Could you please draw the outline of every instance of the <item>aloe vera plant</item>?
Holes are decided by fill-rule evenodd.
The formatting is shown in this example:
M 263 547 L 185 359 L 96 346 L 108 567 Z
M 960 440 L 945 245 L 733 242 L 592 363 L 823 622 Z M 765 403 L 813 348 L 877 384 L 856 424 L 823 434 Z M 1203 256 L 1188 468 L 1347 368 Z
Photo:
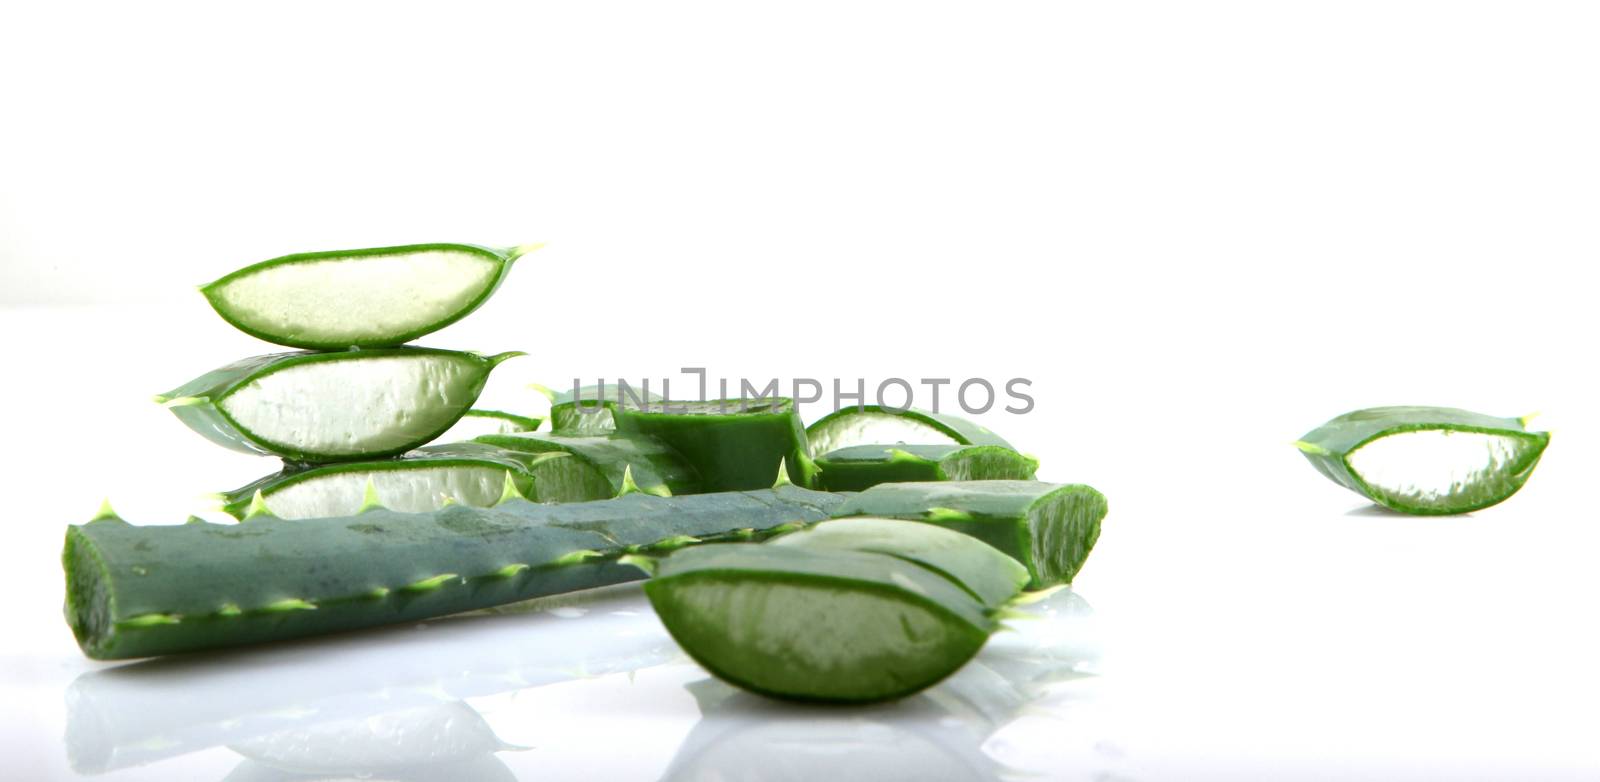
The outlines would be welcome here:
M 448 430 L 437 438 L 438 442 L 445 443 L 469 441 L 481 436 L 536 431 L 541 424 L 541 419 L 513 414 L 501 411 L 474 408 L 467 410 L 459 420 Z
M 478 398 L 491 371 L 504 360 L 523 354 L 513 351 L 492 356 L 414 347 L 401 347 L 341 352 L 272 354 L 245 359 L 216 369 L 156 398 L 196 432 L 225 447 L 249 453 L 275 454 L 296 462 L 323 462 L 396 455 L 431 441 L 451 427 Z
M 653 436 L 679 452 L 700 477 L 704 491 L 732 491 L 769 487 L 780 468 L 785 469 L 790 482 L 802 486 L 812 486 L 816 469 L 807 452 L 805 431 L 791 399 L 778 398 L 759 401 L 737 399 L 663 403 L 637 408 L 622 405 L 613 409 L 618 432 Z
M 222 495 L 223 510 L 241 520 L 263 515 L 286 519 L 324 518 L 357 514 L 370 507 L 379 506 L 399 512 L 427 512 L 455 503 L 478 507 L 491 507 L 511 495 L 544 502 L 594 500 L 617 495 L 608 482 L 592 467 L 558 453 L 538 454 L 505 449 L 478 443 L 453 443 L 419 448 L 399 458 L 342 462 L 308 467 L 291 467 Z
M 493 294 L 517 258 L 541 246 L 534 244 L 500 250 L 464 244 L 423 244 L 404 246 L 294 254 L 268 260 L 238 270 L 200 288 L 218 314 L 244 332 L 273 343 L 292 347 L 326 350 L 399 345 L 447 326 L 472 312 Z
M 1022 563 L 1031 575 L 1030 588 L 1036 589 L 1070 583 L 1082 567 L 1099 536 L 1103 519 L 1108 509 L 1104 495 L 1087 485 L 1011 480 L 884 483 L 849 497 L 835 512 L 836 517 L 869 516 L 921 521 L 966 534 L 985 542 Z
M 617 385 L 591 385 L 555 394 L 539 387 L 550 396 L 551 406 L 549 414 L 553 432 L 576 435 L 589 435 L 604 434 L 616 431 L 615 413 L 620 399 L 625 407 L 665 402 L 665 398 L 642 389 L 630 389 L 624 394 Z
M 1028 580 L 1028 573 L 1016 561 L 970 537 L 927 525 L 878 518 L 827 522 L 759 545 L 713 545 L 677 552 L 663 559 L 644 590 L 665 626 L 687 653 L 715 675 L 740 687 L 778 698 L 825 702 L 871 702 L 903 697 L 935 684 L 970 660 L 998 626 L 1000 614 Z
M 1441 515 L 1465 513 L 1493 506 L 1515 494 L 1527 481 L 1549 443 L 1550 433 L 1527 431 L 1527 418 L 1499 418 L 1452 408 L 1409 406 L 1369 408 L 1341 415 L 1308 433 L 1295 444 L 1314 467 L 1328 479 L 1394 511 L 1423 515 Z
M 1011 448 L 1010 444 L 990 430 L 961 417 L 909 408 L 902 410 L 875 405 L 865 405 L 840 409 L 818 420 L 806 430 L 812 456 L 821 456 L 842 448 L 861 445 L 926 444 L 989 445 Z
M 541 505 L 513 497 L 490 509 L 455 504 L 433 512 L 409 514 L 377 508 L 352 516 L 304 521 L 259 517 L 243 524 L 131 525 L 107 511 L 91 522 L 68 528 L 63 558 L 67 582 L 66 616 L 84 653 L 95 659 L 119 659 L 256 643 L 422 619 L 536 597 L 638 579 L 641 571 L 618 560 L 629 555 L 659 554 L 695 543 L 757 539 L 826 518 L 841 499 L 836 495 L 787 486 L 767 490 L 665 498 L 639 493 L 594 502 Z
M 572 484 L 572 490 L 560 493 L 541 491 L 536 496 L 541 501 L 578 501 L 601 498 L 636 491 L 663 496 L 700 493 L 701 483 L 696 473 L 677 452 L 657 439 L 645 435 L 614 433 L 585 436 L 530 432 L 482 436 L 477 442 L 516 452 L 532 454 L 558 454 L 572 457 L 568 469 L 587 469 L 600 478 Z M 590 487 L 603 487 L 604 495 L 589 497 Z
M 816 458 L 819 487 L 831 491 L 861 491 L 881 483 L 983 480 L 1033 480 L 1038 462 L 1003 446 L 935 445 L 919 445 L 903 444 L 849 446 L 831 451 Z

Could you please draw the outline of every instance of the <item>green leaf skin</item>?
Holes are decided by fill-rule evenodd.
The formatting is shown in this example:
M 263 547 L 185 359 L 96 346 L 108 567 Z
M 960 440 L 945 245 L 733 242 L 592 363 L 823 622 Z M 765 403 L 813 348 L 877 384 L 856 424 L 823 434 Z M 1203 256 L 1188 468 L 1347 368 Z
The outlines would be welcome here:
M 500 411 L 474 408 L 467 410 L 452 428 L 448 430 L 436 440 L 440 443 L 466 442 L 483 435 L 528 432 L 538 430 L 542 419 L 523 416 Z
M 665 401 L 665 397 L 639 389 L 630 388 L 627 393 L 622 393 L 618 385 L 609 384 L 604 386 L 592 385 L 557 393 L 551 401 L 549 417 L 552 423 L 552 431 L 559 434 L 580 435 L 600 435 L 616 431 L 614 414 L 619 398 L 627 405 L 632 406 L 636 398 L 641 402 L 659 403 Z
M 258 517 L 245 524 L 140 526 L 108 519 L 68 528 L 63 558 L 67 584 L 66 617 L 85 654 L 96 659 L 126 659 L 257 643 L 419 620 L 537 597 L 639 579 L 643 572 L 617 559 L 634 554 L 660 554 L 691 543 L 757 539 L 826 518 L 840 497 L 790 486 L 760 491 L 665 498 L 639 493 L 596 502 L 544 505 L 514 499 L 490 509 L 453 505 L 434 512 L 410 514 L 381 510 L 332 519 L 286 520 Z
M 598 471 L 609 483 L 611 497 L 621 493 L 630 477 L 638 491 L 665 496 L 700 493 L 702 484 L 697 475 L 680 454 L 657 439 L 642 435 L 614 433 L 588 436 L 527 432 L 514 434 L 490 435 L 477 438 L 477 442 L 508 450 L 533 454 L 550 453 L 565 453 Z M 599 497 L 570 497 L 541 493 L 539 500 L 565 502 L 595 499 Z
M 1550 433 L 1527 431 L 1524 419 L 1494 417 L 1452 408 L 1416 406 L 1394 406 L 1365 409 L 1341 415 L 1306 434 L 1296 444 L 1314 468 L 1332 481 L 1376 503 L 1399 512 L 1418 515 L 1451 515 L 1471 512 L 1495 505 L 1515 494 L 1530 477 L 1549 442 Z M 1421 431 L 1464 432 L 1507 437 L 1520 444 L 1518 456 L 1492 479 L 1434 502 L 1415 502 L 1375 488 L 1352 467 L 1351 456 L 1360 449 L 1386 436 Z
M 812 486 L 814 469 L 807 453 L 806 434 L 791 399 L 779 398 L 760 401 L 731 399 L 699 402 L 669 402 L 650 405 L 647 410 L 621 406 L 614 409 L 617 431 L 653 436 L 679 452 L 700 477 L 704 491 L 733 491 L 772 487 L 781 465 L 785 465 L 790 482 L 799 486 Z
M 929 445 L 853 445 L 832 451 L 817 458 L 819 488 L 831 491 L 861 491 L 881 483 L 965 480 L 1034 480 L 1037 461 L 1003 446 Z
M 976 537 L 1022 563 L 1031 574 L 1031 590 L 1071 583 L 1092 551 L 1108 509 L 1105 497 L 1089 486 L 1031 481 L 989 480 L 881 484 L 848 498 L 835 512 L 836 518 L 864 516 L 922 521 Z
M 566 502 L 605 499 L 616 495 L 605 475 L 586 463 L 560 459 L 542 459 L 536 454 L 469 442 L 421 447 L 398 458 L 345 462 L 301 468 L 292 467 L 223 494 L 223 510 L 238 519 L 245 520 L 258 493 L 273 516 L 283 518 L 322 518 L 353 512 L 364 500 L 361 487 L 350 487 L 339 493 L 328 486 L 328 480 L 352 474 L 444 470 L 494 471 L 501 475 L 493 481 L 491 497 L 482 493 L 476 502 L 472 496 L 452 495 L 449 500 L 482 507 L 491 506 L 500 500 L 506 475 L 512 479 L 514 489 L 521 497 L 541 502 Z M 274 496 L 293 487 L 305 488 L 309 483 L 322 483 L 329 494 L 324 503 L 287 513 L 283 505 L 273 503 Z M 447 504 L 443 497 L 432 496 L 426 507 L 397 507 L 390 497 L 380 495 L 377 499 L 387 509 L 414 512 L 437 510 Z
M 403 246 L 293 254 L 249 265 L 200 288 L 219 316 L 242 331 L 265 341 L 291 347 L 320 350 L 398 346 L 454 323 L 477 309 L 497 290 L 517 258 L 539 246 L 531 245 L 496 250 L 476 245 L 435 243 Z M 281 307 L 247 306 L 235 299 L 240 289 L 263 275 L 332 264 L 358 264 L 389 261 L 407 257 L 421 260 L 441 253 L 479 259 L 487 266 L 481 282 L 461 288 L 454 304 L 433 315 L 418 311 L 410 317 L 398 317 L 391 305 L 381 307 L 392 322 L 380 330 L 369 320 L 358 331 L 340 330 L 314 316 L 292 317 Z M 383 286 L 371 285 L 330 290 L 313 279 L 271 294 L 286 299 L 309 297 L 324 299 L 348 310 L 379 306 L 371 297 L 382 295 Z M 414 282 L 385 274 L 389 286 Z M 400 268 L 422 273 L 416 262 Z M 438 284 L 425 285 L 419 280 L 413 284 L 436 289 Z
M 758 546 L 712 545 L 681 551 L 666 558 L 644 590 L 667 629 L 689 655 L 715 675 L 739 687 L 780 699 L 838 703 L 866 703 L 905 697 L 938 682 L 971 660 L 997 626 L 997 613 L 1017 595 L 1026 576 L 1017 563 L 970 537 L 914 523 L 879 519 L 825 522 L 812 531 L 797 532 Z
M 461 418 L 482 391 L 491 371 L 501 362 L 522 353 L 506 353 L 493 356 L 425 348 L 407 347 L 320 353 L 285 353 L 251 357 L 214 370 L 158 397 L 185 425 L 221 446 L 246 453 L 273 454 L 292 462 L 313 463 L 366 459 L 401 454 L 437 438 Z M 432 407 L 407 410 L 405 421 L 394 421 L 373 440 L 382 440 L 383 446 L 352 444 L 341 448 L 313 447 L 304 442 L 272 441 L 240 424 L 225 408 L 229 398 L 274 375 L 315 364 L 342 363 L 352 374 L 351 386 L 360 387 L 359 362 L 392 358 L 425 360 L 443 358 L 458 368 L 461 381 L 453 398 L 444 398 L 444 390 L 428 387 L 406 388 L 384 387 L 370 389 L 374 404 L 385 396 L 425 396 L 434 402 Z M 313 415 L 327 406 L 309 393 L 294 401 L 290 412 Z M 434 377 L 425 382 L 438 384 Z
M 862 445 L 889 444 L 885 438 L 872 434 L 868 429 L 872 424 L 888 422 L 916 430 L 915 441 L 896 438 L 896 442 L 924 445 L 929 444 L 990 445 L 1011 449 L 1012 445 L 988 429 L 961 417 L 915 409 L 898 410 L 877 405 L 865 405 L 840 409 L 820 419 L 806 429 L 813 457 L 848 447 Z

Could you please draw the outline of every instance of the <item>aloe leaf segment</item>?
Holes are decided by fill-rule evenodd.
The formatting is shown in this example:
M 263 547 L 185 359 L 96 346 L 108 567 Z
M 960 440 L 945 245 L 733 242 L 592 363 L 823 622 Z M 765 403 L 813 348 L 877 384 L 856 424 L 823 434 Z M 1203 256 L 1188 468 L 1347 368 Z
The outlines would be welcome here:
M 381 509 L 330 519 L 286 520 L 261 516 L 243 524 L 132 525 L 111 517 L 68 529 L 63 559 L 67 581 L 67 618 L 85 654 L 96 659 L 120 659 L 264 642 L 423 619 L 546 595 L 639 579 L 642 571 L 617 561 L 626 555 L 658 555 L 693 543 L 750 540 L 827 518 L 840 497 L 788 486 L 769 490 L 663 498 L 641 493 L 595 502 L 543 505 L 515 498 L 489 509 L 455 504 L 434 512 L 410 514 Z
M 1315 429 L 1294 443 L 1323 476 L 1381 505 L 1400 512 L 1424 515 L 1444 515 L 1470 512 L 1498 504 L 1519 491 L 1531 475 L 1549 442 L 1549 432 L 1528 431 L 1525 419 L 1494 417 L 1453 408 L 1402 406 L 1364 409 L 1342 415 Z
M 920 445 L 902 444 L 849 446 L 820 455 L 815 461 L 819 470 L 819 487 L 831 491 L 861 491 L 881 483 L 963 480 L 1033 480 L 1038 462 L 1007 447 L 987 445 Z
M 244 332 L 275 344 L 317 350 L 396 346 L 433 332 L 462 318 L 484 303 L 504 280 L 514 260 L 540 245 L 498 249 L 462 244 L 425 244 L 404 246 L 294 254 L 257 263 L 231 273 L 200 289 L 220 316 Z
M 1104 496 L 1089 486 L 1013 480 L 986 480 L 881 484 L 850 497 L 836 510 L 836 517 L 867 516 L 923 521 L 976 537 L 1026 565 L 1031 577 L 1030 588 L 1037 589 L 1070 583 L 1083 566 L 1099 536 L 1108 507 Z
M 504 353 L 495 356 L 413 347 L 320 353 L 288 353 L 254 357 L 230 364 L 156 397 L 189 427 L 220 445 L 243 452 L 273 454 L 295 462 L 325 462 L 396 455 L 433 440 L 451 427 L 476 400 L 494 366 L 521 353 Z
M 662 496 L 699 493 L 703 485 L 698 476 L 678 452 L 657 439 L 646 435 L 613 433 L 584 436 L 532 432 L 482 436 L 476 442 L 507 450 L 532 454 L 564 454 L 604 475 L 611 495 L 635 490 Z M 595 497 L 562 495 L 551 491 L 540 491 L 539 501 L 579 501 Z

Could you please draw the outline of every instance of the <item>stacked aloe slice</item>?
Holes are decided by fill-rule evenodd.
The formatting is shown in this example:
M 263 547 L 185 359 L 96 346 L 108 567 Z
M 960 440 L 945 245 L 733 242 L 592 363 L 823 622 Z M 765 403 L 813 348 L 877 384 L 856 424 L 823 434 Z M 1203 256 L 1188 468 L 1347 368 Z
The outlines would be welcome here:
M 549 432 L 535 418 L 471 409 L 493 367 L 515 353 L 489 356 L 403 345 L 466 315 L 492 293 L 525 247 L 501 251 L 466 245 L 422 245 L 282 257 L 235 272 L 202 289 L 220 315 L 250 334 L 307 351 L 250 358 L 218 369 L 160 397 L 188 426 L 225 447 L 282 457 L 285 469 L 219 496 L 238 523 L 138 526 L 106 510 L 89 523 L 69 528 L 65 548 L 68 621 L 86 655 L 110 659 L 190 652 L 430 618 L 534 597 L 653 577 L 646 593 L 666 626 L 688 653 L 718 676 L 755 691 L 791 699 L 860 702 L 904 696 L 940 680 L 971 658 L 1026 592 L 1071 583 L 1097 539 L 1107 503 L 1093 488 L 1035 481 L 1036 461 L 973 422 L 926 412 L 865 407 L 837 412 L 806 428 L 789 398 L 677 401 L 584 388 L 552 399 Z

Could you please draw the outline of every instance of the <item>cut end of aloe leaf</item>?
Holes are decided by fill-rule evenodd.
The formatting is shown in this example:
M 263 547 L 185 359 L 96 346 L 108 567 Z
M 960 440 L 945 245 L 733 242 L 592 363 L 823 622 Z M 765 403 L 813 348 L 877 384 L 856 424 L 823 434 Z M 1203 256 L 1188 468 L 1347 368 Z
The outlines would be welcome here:
M 455 322 L 482 304 L 503 280 L 513 255 L 471 245 L 430 244 L 409 246 L 297 254 L 273 259 L 241 269 L 205 286 L 201 290 L 218 314 L 241 330 L 276 344 L 313 349 L 332 349 L 399 345 Z M 509 252 L 519 255 L 527 251 L 520 247 Z
M 1546 438 L 1524 433 L 1495 434 L 1444 429 L 1408 430 L 1376 438 L 1354 449 L 1345 458 L 1351 474 L 1368 487 L 1372 499 L 1387 507 L 1414 513 L 1451 514 L 1484 508 L 1501 502 L 1521 489 L 1546 443 Z

